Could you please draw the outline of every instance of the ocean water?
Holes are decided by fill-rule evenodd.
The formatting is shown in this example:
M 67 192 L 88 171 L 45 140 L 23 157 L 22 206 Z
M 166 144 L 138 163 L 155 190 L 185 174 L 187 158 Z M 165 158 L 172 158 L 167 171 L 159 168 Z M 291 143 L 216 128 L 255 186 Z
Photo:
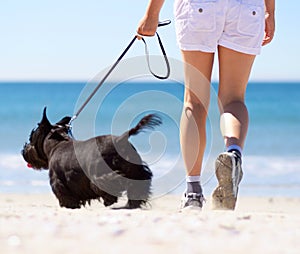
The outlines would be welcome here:
M 153 188 L 154 196 L 159 196 L 169 192 L 180 193 L 184 190 L 184 167 L 180 153 L 179 138 L 179 125 L 184 87 L 182 83 L 173 81 L 146 82 L 138 80 L 104 84 L 91 101 L 73 123 L 73 133 L 76 139 L 85 139 L 93 136 L 111 133 L 116 135 L 120 135 L 129 128 L 135 125 L 142 116 L 150 112 L 158 113 L 164 123 L 153 131 L 142 133 L 130 139 L 154 173 Z M 300 196 L 300 139 L 299 135 L 300 127 L 300 83 L 266 83 L 252 83 L 248 85 L 246 100 L 250 116 L 250 125 L 243 160 L 244 178 L 241 184 L 240 195 L 277 196 Z M 1 82 L 0 88 L 0 193 L 35 193 L 50 192 L 47 171 L 35 171 L 27 167 L 20 153 L 31 131 L 41 119 L 43 107 L 47 106 L 47 115 L 53 124 L 66 115 L 74 115 L 95 86 L 95 83 L 75 82 Z M 215 92 L 217 85 L 213 83 L 211 105 L 207 127 L 208 131 L 208 144 L 202 178 L 205 194 L 209 196 L 216 183 L 213 170 L 213 162 L 218 153 L 224 150 L 222 139 L 219 132 L 218 113 Z

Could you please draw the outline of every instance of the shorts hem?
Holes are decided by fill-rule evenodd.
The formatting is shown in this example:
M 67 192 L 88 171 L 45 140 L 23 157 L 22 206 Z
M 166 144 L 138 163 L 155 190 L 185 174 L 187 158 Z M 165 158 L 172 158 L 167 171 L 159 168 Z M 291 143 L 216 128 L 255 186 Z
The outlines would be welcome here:
M 254 55 L 259 55 L 261 52 L 261 47 L 257 48 L 252 48 L 239 45 L 231 42 L 226 41 L 222 40 L 224 41 L 219 42 L 219 45 L 236 51 L 247 54 Z
M 216 51 L 216 49 L 212 49 L 208 47 L 203 45 L 193 44 L 184 44 L 178 43 L 180 50 L 187 51 L 199 51 L 207 53 L 215 53 Z

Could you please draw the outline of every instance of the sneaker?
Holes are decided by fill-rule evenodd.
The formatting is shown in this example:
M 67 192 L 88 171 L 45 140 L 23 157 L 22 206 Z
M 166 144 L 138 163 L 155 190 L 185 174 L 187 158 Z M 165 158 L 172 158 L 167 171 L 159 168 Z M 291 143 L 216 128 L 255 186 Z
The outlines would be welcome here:
M 181 202 L 181 210 L 189 208 L 190 209 L 202 209 L 203 203 L 205 200 L 204 196 L 202 194 L 198 193 L 184 193 L 184 195 Z
M 212 201 L 213 209 L 234 210 L 236 204 L 238 192 L 238 186 L 242 178 L 243 174 L 241 166 L 241 157 L 237 152 L 233 151 L 234 152 L 226 152 L 219 155 L 216 161 L 215 166 L 216 176 L 218 180 L 219 185 L 217 187 L 214 191 L 212 197 Z

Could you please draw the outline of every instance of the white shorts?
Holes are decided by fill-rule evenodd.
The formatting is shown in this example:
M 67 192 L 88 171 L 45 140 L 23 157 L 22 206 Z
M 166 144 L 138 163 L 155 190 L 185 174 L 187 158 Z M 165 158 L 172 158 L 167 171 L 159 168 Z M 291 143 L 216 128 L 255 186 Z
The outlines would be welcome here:
M 215 52 L 218 45 L 237 51 L 248 54 L 256 55 L 260 53 L 262 42 L 264 35 L 265 18 L 264 9 L 264 0 L 175 0 L 174 10 L 175 14 L 175 25 L 176 29 L 177 41 L 181 50 L 194 51 L 198 50 L 205 52 Z

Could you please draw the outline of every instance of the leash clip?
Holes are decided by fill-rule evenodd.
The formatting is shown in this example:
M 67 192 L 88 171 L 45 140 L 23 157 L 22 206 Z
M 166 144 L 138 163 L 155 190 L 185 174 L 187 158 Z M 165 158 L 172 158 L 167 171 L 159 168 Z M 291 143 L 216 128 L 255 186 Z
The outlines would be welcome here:
M 74 136 L 73 135 L 72 130 L 73 126 L 72 128 L 72 122 L 77 118 L 77 114 L 75 115 L 71 118 L 69 122 L 66 126 L 68 131 L 68 135 L 73 139 L 75 140 Z

